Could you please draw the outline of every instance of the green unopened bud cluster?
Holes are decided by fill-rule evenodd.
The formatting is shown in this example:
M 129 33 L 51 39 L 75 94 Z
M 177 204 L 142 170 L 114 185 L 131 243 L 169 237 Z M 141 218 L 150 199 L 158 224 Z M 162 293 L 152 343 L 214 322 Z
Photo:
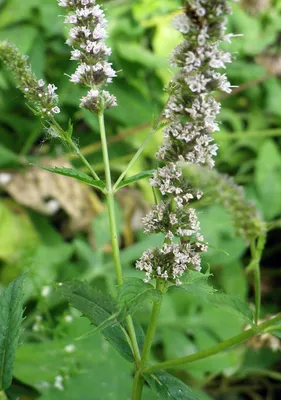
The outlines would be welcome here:
M 28 61 L 28 57 L 21 54 L 17 47 L 6 41 L 0 41 L 0 58 L 8 67 L 12 71 L 20 89 L 23 93 L 25 97 L 32 107 L 35 113 L 40 116 L 47 119 L 60 112 L 58 105 L 58 97 L 55 92 L 57 88 L 54 84 L 50 84 L 46 85 L 42 79 L 37 80 L 36 76 L 32 71 L 31 67 Z
M 205 199 L 208 195 L 212 202 L 216 201 L 223 204 L 230 213 L 232 215 L 236 230 L 236 234 L 243 237 L 249 242 L 264 234 L 266 230 L 266 226 L 253 202 L 246 199 L 243 187 L 236 184 L 233 178 L 225 174 L 221 174 L 215 170 L 211 170 L 205 167 L 193 165 L 188 165 L 185 170 L 187 176 L 192 185 L 201 189 L 205 194 Z

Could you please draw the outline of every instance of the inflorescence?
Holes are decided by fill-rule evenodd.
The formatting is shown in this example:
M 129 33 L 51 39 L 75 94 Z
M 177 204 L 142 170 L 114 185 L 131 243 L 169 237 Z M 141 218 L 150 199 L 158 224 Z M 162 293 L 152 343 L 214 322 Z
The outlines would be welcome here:
M 188 0 L 184 11 L 174 19 L 173 27 L 182 33 L 184 40 L 173 52 L 171 56 L 171 66 L 178 67 L 178 71 L 173 77 L 169 85 L 168 90 L 170 97 L 164 112 L 167 125 L 164 129 L 164 142 L 158 150 L 156 157 L 165 164 L 156 170 L 150 182 L 151 186 L 159 190 L 163 198 L 143 220 L 146 233 L 161 232 L 165 235 L 164 247 L 147 250 L 136 264 L 137 269 L 145 271 L 146 275 L 145 281 L 157 278 L 174 281 L 180 285 L 180 278 L 189 267 L 201 271 L 201 258 L 200 253 L 207 251 L 208 246 L 205 242 L 200 232 L 200 225 L 195 211 L 191 203 L 201 198 L 202 193 L 195 190 L 185 178 L 181 167 L 182 163 L 201 165 L 211 168 L 215 165 L 213 159 L 217 151 L 217 145 L 213 143 L 212 132 L 220 130 L 216 118 L 220 111 L 220 105 L 213 97 L 213 92 L 219 90 L 227 93 L 231 93 L 231 86 L 227 79 L 226 74 L 221 72 L 232 59 L 231 54 L 220 49 L 221 42 L 225 41 L 230 42 L 234 35 L 226 34 L 226 15 L 231 14 L 231 9 L 227 0 Z
M 266 231 L 266 225 L 254 203 L 246 198 L 245 192 L 243 187 L 236 184 L 233 178 L 225 174 L 220 173 L 214 169 L 210 170 L 209 168 L 193 164 L 186 167 L 185 170 L 186 175 L 193 187 L 196 187 L 205 192 L 204 199 L 209 203 L 221 203 L 228 211 L 233 220 L 236 231 L 236 235 L 244 238 L 247 244 L 261 236 L 265 235 Z
M 96 113 L 103 109 L 112 107 L 117 105 L 116 98 L 107 91 L 101 89 L 107 84 L 111 82 L 116 73 L 107 59 L 111 54 L 111 49 L 105 45 L 105 40 L 107 37 L 107 21 L 105 17 L 104 12 L 99 5 L 97 5 L 95 0 L 58 0 L 59 6 L 68 9 L 68 14 L 65 19 L 65 23 L 73 25 L 69 32 L 69 36 L 66 43 L 72 47 L 71 60 L 80 61 L 76 70 L 70 77 L 70 81 L 75 84 L 80 83 L 90 88 L 86 96 L 81 99 L 80 106 Z
M 17 47 L 7 41 L 0 42 L 0 57 L 3 61 L 13 73 L 18 83 L 18 87 L 23 93 L 28 102 L 33 106 L 35 113 L 39 115 L 43 118 L 48 119 L 54 115 L 60 113 L 60 110 L 58 106 L 58 97 L 56 93 L 57 87 L 53 84 L 47 84 L 41 79 L 38 80 L 34 74 L 28 61 L 28 57 L 21 54 Z

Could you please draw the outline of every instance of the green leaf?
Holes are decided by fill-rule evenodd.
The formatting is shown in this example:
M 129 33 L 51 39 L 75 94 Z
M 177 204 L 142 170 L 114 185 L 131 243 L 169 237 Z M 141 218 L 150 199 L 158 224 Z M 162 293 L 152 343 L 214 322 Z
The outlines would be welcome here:
M 210 285 L 209 285 L 207 281 L 210 275 L 209 272 L 208 272 L 204 274 L 197 271 L 190 270 L 185 274 L 183 276 L 181 280 L 183 284 L 179 287 L 192 295 L 200 296 L 203 299 L 207 299 L 205 298 L 209 295 L 213 295 L 216 291 L 216 289 Z
M 11 165 L 18 164 L 19 162 L 17 154 L 16 154 L 10 150 L 6 147 L 1 144 L 0 145 L 0 167 L 10 166 Z
M 113 347 L 99 333 L 89 340 L 88 336 L 81 340 L 75 340 L 83 334 L 90 333 L 92 327 L 89 320 L 80 317 L 75 314 L 72 322 L 64 325 L 64 338 L 48 340 L 41 342 L 35 341 L 22 344 L 17 351 L 14 374 L 17 379 L 30 386 L 40 388 L 42 399 L 61 400 L 106 400 L 129 399 L 133 382 L 133 365 L 119 355 Z M 54 387 L 55 377 L 62 374 L 65 378 L 63 382 L 64 391 L 60 391 Z M 156 399 L 148 386 L 144 393 L 144 399 L 149 400 Z M 70 353 L 66 351 L 66 345 L 73 344 L 76 348 Z
M 202 390 L 198 389 L 196 389 L 195 391 L 194 389 L 194 393 L 198 398 L 198 400 L 214 400 L 213 396 L 212 398 L 204 392 Z
M 156 301 L 160 299 L 161 295 L 160 291 L 154 288 L 153 284 L 145 283 L 142 279 L 136 278 L 130 278 L 124 284 L 120 286 L 119 290 L 118 303 L 118 311 L 117 311 L 111 315 L 99 325 L 97 327 L 92 333 L 96 332 L 100 332 L 109 327 L 115 325 L 117 321 L 121 322 L 128 315 L 132 315 L 147 302 Z
M 167 399 L 168 400 L 198 400 L 197 396 L 192 392 L 190 388 L 177 378 L 163 371 L 159 371 L 161 372 L 157 372 L 150 374 L 145 374 L 144 376 L 149 385 L 154 392 L 157 393 L 159 399 L 163 400 Z
M 23 312 L 23 283 L 25 275 L 22 276 L 11 282 L 1 295 L 0 300 L 0 390 L 7 390 L 11 384 L 13 373 L 13 366 L 15 357 L 15 353 L 18 345 Z
M 249 308 L 248 304 L 239 297 L 235 296 L 231 296 L 221 292 L 218 292 L 208 298 L 208 301 L 212 304 L 218 307 L 223 308 L 239 316 L 244 318 L 250 322 L 252 322 L 253 318 L 253 314 L 251 309 Z
M 117 185 L 116 189 L 127 186 L 135 182 L 148 178 L 152 177 L 154 170 L 147 170 L 149 171 L 144 171 L 137 174 L 122 181 Z
M 57 167 L 53 168 L 43 166 L 36 164 L 31 164 L 47 171 L 61 175 L 73 178 L 87 184 L 92 186 L 101 190 L 105 190 L 105 185 L 103 181 L 99 180 L 95 180 L 87 174 L 83 172 L 70 168 L 66 168 L 62 167 L 62 168 Z
M 161 294 L 159 290 L 155 289 L 153 285 L 145 282 L 141 279 L 135 278 L 130 278 L 124 284 L 120 286 L 119 291 L 119 299 L 120 312 L 122 316 L 126 315 L 133 314 L 146 302 L 150 302 L 160 300 Z
M 117 307 L 113 299 L 96 290 L 86 282 L 72 281 L 57 285 L 59 290 L 63 296 L 71 305 L 77 309 L 97 327 L 113 315 L 117 313 Z M 121 323 L 117 322 L 113 326 L 107 327 L 102 332 L 106 338 L 119 352 L 122 356 L 130 361 L 134 360 L 132 352 L 128 342 L 125 329 Z
M 215 288 L 208 284 L 207 280 L 210 275 L 209 273 L 203 274 L 197 271 L 188 271 L 188 273 L 183 276 L 182 282 L 183 282 L 179 289 L 184 291 L 191 295 L 204 301 L 205 302 L 227 310 L 247 320 L 252 321 L 253 315 L 251 310 L 246 302 L 239 297 L 233 296 L 228 295 L 222 292 L 217 292 Z

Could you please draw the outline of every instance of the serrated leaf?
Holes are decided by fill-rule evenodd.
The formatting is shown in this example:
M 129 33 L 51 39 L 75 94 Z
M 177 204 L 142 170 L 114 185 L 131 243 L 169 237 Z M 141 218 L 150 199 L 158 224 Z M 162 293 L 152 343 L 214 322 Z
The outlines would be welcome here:
M 208 271 L 207 271 L 204 273 L 194 270 L 189 270 L 182 276 L 181 280 L 183 284 L 191 284 L 201 282 L 205 282 L 207 283 L 208 278 L 213 275 Z
M 61 284 L 57 287 L 63 296 L 71 305 L 77 309 L 96 326 L 102 324 L 117 312 L 117 306 L 113 299 L 98 291 L 86 282 L 72 281 Z M 116 321 L 114 326 L 108 326 L 101 332 L 106 338 L 119 352 L 122 356 L 132 362 L 134 359 L 130 346 L 127 340 L 125 328 L 122 324 Z
M 163 400 L 167 399 L 168 400 L 198 400 L 198 397 L 192 392 L 190 388 L 177 378 L 164 371 L 159 371 L 161 372 L 157 372 L 150 374 L 144 374 L 145 379 L 151 388 L 157 395 L 159 399 Z
M 250 322 L 252 322 L 253 318 L 253 314 L 247 303 L 244 301 L 239 297 L 235 296 L 231 296 L 221 292 L 218 292 L 213 295 L 209 297 L 208 301 L 212 304 L 216 305 L 215 306 L 223 308 L 241 317 L 241 316 L 246 319 Z
M 129 185 L 135 182 L 148 178 L 152 177 L 154 170 L 149 170 L 147 171 L 143 171 L 137 174 L 122 181 L 116 186 L 116 189 L 120 189 L 121 188 Z
M 0 390 L 7 390 L 11 384 L 13 375 L 13 366 L 15 357 L 15 353 L 18 345 L 23 312 L 23 283 L 25 276 L 25 274 L 13 281 L 9 285 L 0 296 Z
M 159 290 L 155 289 L 153 285 L 145 282 L 141 279 L 137 278 L 130 278 L 124 284 L 120 286 L 119 290 L 118 303 L 118 311 L 110 316 L 93 330 L 92 333 L 100 331 L 100 332 L 107 328 L 107 327 L 112 326 L 118 322 L 122 322 L 127 315 L 132 315 L 147 302 L 151 302 L 155 301 L 160 300 L 161 294 Z
M 124 284 L 120 286 L 119 291 L 119 296 L 118 298 L 120 310 L 120 314 L 123 317 L 130 314 L 131 315 L 135 313 L 144 303 L 149 302 L 160 300 L 161 296 L 160 291 L 156 289 L 153 285 L 149 283 L 145 283 L 142 279 L 136 278 L 129 278 Z
M 31 164 L 33 165 L 50 172 L 65 176 L 70 177 L 82 182 L 99 189 L 104 190 L 105 189 L 105 185 L 103 181 L 99 180 L 95 180 L 87 174 L 83 172 L 70 168 L 58 167 L 52 168 L 43 166 L 36 164 Z
M 216 291 L 216 289 L 210 285 L 209 285 L 207 281 L 210 276 L 210 273 L 208 272 L 204 274 L 197 271 L 194 271 L 190 270 L 185 274 L 181 280 L 183 284 L 179 287 L 192 295 L 200 296 L 201 298 L 205 300 L 208 295 L 213 295 Z
M 182 280 L 182 284 L 179 288 L 183 290 L 191 295 L 195 296 L 205 302 L 227 310 L 234 313 L 240 317 L 242 317 L 251 322 L 253 318 L 253 314 L 247 303 L 239 297 L 233 296 L 228 295 L 222 292 L 218 292 L 214 287 L 208 284 L 207 280 L 210 275 L 209 273 L 203 274 L 197 271 L 188 271 L 188 273 L 184 275 Z

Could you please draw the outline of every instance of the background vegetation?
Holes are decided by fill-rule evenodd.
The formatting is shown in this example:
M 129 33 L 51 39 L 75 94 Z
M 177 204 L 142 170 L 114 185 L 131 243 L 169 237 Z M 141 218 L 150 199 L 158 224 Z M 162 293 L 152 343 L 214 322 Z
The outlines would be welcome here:
M 0 191 L 0 279 L 2 288 L 25 271 L 30 270 L 25 286 L 25 317 L 20 346 L 17 352 L 13 384 L 9 394 L 10 398 L 53 400 L 120 400 L 129 399 L 132 382 L 128 377 L 134 371 L 98 334 L 91 334 L 92 326 L 73 309 L 67 308 L 52 286 L 54 282 L 76 278 L 89 280 L 104 290 L 115 293 L 115 282 L 107 218 L 104 205 L 95 192 L 65 177 L 60 177 L 30 166 L 31 162 L 54 166 L 73 164 L 83 169 L 72 153 L 56 140 L 46 136 L 41 121 L 36 120 L 26 106 L 8 71 L 0 66 Z M 254 201 L 270 230 L 264 255 L 261 261 L 263 317 L 275 314 L 281 307 L 280 275 L 281 179 L 281 28 L 281 3 L 277 1 L 249 1 L 235 5 L 229 31 L 245 35 L 227 46 L 237 57 L 227 71 L 232 84 L 239 86 L 233 93 L 222 98 L 221 131 L 215 135 L 220 148 L 217 160 L 217 169 L 234 177 L 235 181 L 245 187 L 247 197 Z M 161 110 L 166 98 L 163 86 L 167 84 L 171 75 L 168 59 L 169 53 L 179 42 L 180 38 L 170 26 L 172 16 L 181 8 L 182 0 L 105 0 L 110 27 L 109 43 L 113 50 L 112 62 L 119 73 L 110 89 L 118 98 L 119 107 L 106 112 L 113 174 L 118 175 L 144 140 L 154 116 Z M 66 39 L 61 9 L 54 0 L 0 0 L 0 40 L 7 39 L 16 44 L 24 54 L 28 54 L 36 75 L 59 86 L 61 123 L 65 125 L 73 114 L 76 140 L 97 171 L 103 172 L 102 159 L 96 118 L 77 106 L 84 89 L 69 83 L 68 76 L 75 68 L 75 63 L 69 61 L 69 49 L 64 43 Z M 187 366 L 174 373 L 195 388 L 199 399 L 275 399 L 279 392 L 281 383 L 280 348 L 276 351 L 256 341 Z M 196 295 L 196 288 L 189 296 L 176 292 L 165 298 L 154 347 L 155 360 L 178 357 L 203 349 L 240 332 L 246 322 L 226 311 L 218 310 Z M 203 206 L 200 216 L 203 233 L 211 247 L 203 262 L 211 267 L 213 285 L 218 288 L 253 302 L 252 276 L 244 271 L 249 259 L 248 243 L 235 235 L 234 222 L 222 205 Z M 134 268 L 134 262 L 149 245 L 160 243 L 158 235 L 147 237 L 142 232 L 141 217 L 148 208 L 153 195 L 146 181 L 140 181 L 134 188 L 121 190 L 118 201 L 121 252 L 125 275 L 142 276 Z M 156 134 L 132 170 L 132 174 L 155 167 L 154 155 L 162 135 Z M 147 324 L 148 309 L 144 307 L 138 314 L 142 324 Z M 147 389 L 144 399 L 153 400 L 153 395 Z M 81 337 L 88 330 L 90 335 Z

